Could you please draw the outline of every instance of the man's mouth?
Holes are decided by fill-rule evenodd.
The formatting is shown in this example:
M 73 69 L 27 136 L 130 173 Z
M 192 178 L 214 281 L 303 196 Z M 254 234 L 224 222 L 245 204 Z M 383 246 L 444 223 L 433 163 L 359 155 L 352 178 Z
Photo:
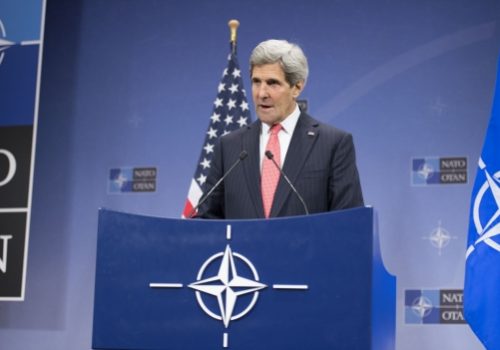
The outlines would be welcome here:
M 270 109 L 273 107 L 270 105 L 259 105 L 260 108 L 266 110 Z

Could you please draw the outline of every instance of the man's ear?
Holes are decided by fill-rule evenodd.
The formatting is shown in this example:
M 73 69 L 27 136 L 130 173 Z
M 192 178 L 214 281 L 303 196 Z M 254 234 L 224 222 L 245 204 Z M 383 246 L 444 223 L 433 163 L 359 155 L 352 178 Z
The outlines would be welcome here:
M 304 82 L 305 81 L 300 81 L 296 83 L 292 88 L 293 91 L 292 92 L 294 98 L 297 99 L 300 95 L 303 90 L 305 85 Z

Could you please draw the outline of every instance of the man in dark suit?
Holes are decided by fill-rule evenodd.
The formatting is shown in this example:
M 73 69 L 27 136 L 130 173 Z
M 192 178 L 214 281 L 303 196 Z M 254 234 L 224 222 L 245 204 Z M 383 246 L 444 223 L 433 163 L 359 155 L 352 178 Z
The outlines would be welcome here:
M 207 188 L 211 188 L 239 158 L 244 150 L 248 155 L 199 208 L 197 218 L 243 219 L 303 215 L 306 211 L 298 196 L 293 192 L 291 187 L 279 174 L 279 170 L 265 154 L 270 153 L 303 198 L 310 213 L 316 213 L 363 206 L 363 198 L 355 158 L 355 151 L 351 135 L 334 127 L 321 123 L 299 109 L 296 101 L 303 89 L 308 75 L 307 60 L 300 47 L 283 40 L 269 40 L 260 44 L 254 49 L 250 58 L 253 100 L 259 120 L 250 125 L 222 137 L 216 147 L 210 174 L 207 179 Z

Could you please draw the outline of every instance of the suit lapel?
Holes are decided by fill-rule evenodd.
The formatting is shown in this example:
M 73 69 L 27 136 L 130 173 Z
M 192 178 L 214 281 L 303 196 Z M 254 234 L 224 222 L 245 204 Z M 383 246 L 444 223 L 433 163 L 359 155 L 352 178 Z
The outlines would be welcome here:
M 301 113 L 292 137 L 283 166 L 283 171 L 289 178 L 292 183 L 295 184 L 299 174 L 305 163 L 319 134 L 318 123 L 313 119 L 304 113 Z M 292 191 L 290 187 L 283 178 L 280 178 L 271 210 L 271 217 L 278 216 L 284 205 L 287 199 L 290 195 Z
M 248 151 L 248 159 L 243 163 L 246 180 L 251 199 L 258 217 L 264 217 L 264 213 L 260 185 L 260 152 L 259 145 L 261 124 L 260 121 L 256 121 L 249 126 L 243 138 L 243 149 Z

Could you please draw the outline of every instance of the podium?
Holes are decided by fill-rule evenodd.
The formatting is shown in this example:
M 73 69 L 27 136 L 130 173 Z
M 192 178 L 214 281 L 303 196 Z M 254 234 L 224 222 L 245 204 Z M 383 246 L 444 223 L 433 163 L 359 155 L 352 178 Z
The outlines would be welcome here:
M 356 208 L 342 211 L 305 216 L 262 220 L 190 220 L 155 218 L 100 209 L 99 218 L 92 345 L 93 349 L 267 349 L 347 349 L 390 349 L 394 339 L 395 317 L 395 280 L 387 274 L 380 258 L 377 236 L 374 232 L 374 213 L 372 208 Z

